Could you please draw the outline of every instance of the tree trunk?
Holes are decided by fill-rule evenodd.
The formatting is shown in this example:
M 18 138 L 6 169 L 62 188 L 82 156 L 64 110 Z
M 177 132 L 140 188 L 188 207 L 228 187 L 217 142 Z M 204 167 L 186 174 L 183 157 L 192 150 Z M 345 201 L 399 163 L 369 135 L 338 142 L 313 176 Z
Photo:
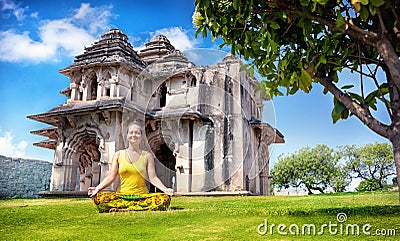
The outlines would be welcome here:
M 385 68 L 382 69 L 386 72 L 388 82 L 390 99 L 392 114 L 391 118 L 392 122 L 391 127 L 391 134 L 388 139 L 391 141 L 393 148 L 394 158 L 396 170 L 397 182 L 399 197 L 400 202 L 400 85 L 397 85 L 398 82 L 400 82 L 400 76 L 398 76 L 399 80 L 398 78 L 396 82 L 394 78 L 393 80 L 393 75 Z
M 392 137 L 391 142 L 393 146 L 394 158 L 396 170 L 397 183 L 399 196 L 399 202 L 400 200 L 400 134 L 398 134 L 393 138 Z
M 389 89 L 391 92 L 391 98 L 392 112 L 393 110 L 392 117 L 392 125 L 393 135 L 390 136 L 389 139 L 391 141 L 393 148 L 394 158 L 396 170 L 397 183 L 399 195 L 399 202 L 400 200 L 400 92 L 398 87 L 393 85 Z M 388 84 L 389 82 L 389 87 L 392 83 L 389 79 Z
M 311 189 L 310 185 L 307 184 L 305 185 L 308 191 L 308 195 L 312 195 L 313 193 Z

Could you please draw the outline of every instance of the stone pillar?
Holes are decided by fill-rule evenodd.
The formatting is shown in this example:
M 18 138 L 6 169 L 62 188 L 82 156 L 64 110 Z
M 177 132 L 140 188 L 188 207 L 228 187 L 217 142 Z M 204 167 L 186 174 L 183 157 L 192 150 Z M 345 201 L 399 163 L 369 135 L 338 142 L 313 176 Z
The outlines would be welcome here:
M 117 78 L 116 76 L 112 76 L 112 78 L 110 80 L 110 96 L 111 98 L 116 96 L 117 83 L 118 81 L 117 82 Z
M 79 85 L 78 85 L 75 83 L 71 83 L 70 85 L 71 93 L 70 100 L 75 101 L 75 100 L 79 100 Z
M 71 159 L 69 160 L 64 160 L 63 165 L 64 169 L 63 191 L 75 191 L 76 186 L 77 170 L 77 165 L 79 158 L 78 154 L 75 153 L 69 157 Z
M 57 165 L 53 164 L 52 173 L 51 178 L 50 191 L 64 191 L 64 177 L 65 167 L 60 165 Z
M 70 179 L 71 178 L 70 180 L 65 180 L 70 183 L 69 186 L 70 190 L 75 191 L 76 191 L 77 187 L 76 183 L 77 179 L 78 171 L 78 167 L 76 165 L 74 165 L 72 166 L 71 167 Z
M 91 186 L 97 186 L 100 182 L 101 181 L 100 178 L 100 171 L 101 173 L 100 167 L 100 163 L 96 161 L 92 163 L 92 179 Z
M 84 184 L 83 188 L 80 189 L 80 191 L 84 191 L 88 190 L 89 187 L 93 185 L 91 185 L 92 183 L 92 166 L 88 166 L 85 168 L 84 179 Z
M 100 81 L 96 82 L 98 83 L 97 88 L 97 95 L 96 99 L 99 100 L 100 100 L 101 96 L 102 98 L 103 88 L 104 88 L 102 83 Z
M 178 153 L 178 154 L 176 157 L 176 171 L 177 169 L 176 176 L 176 184 L 175 184 L 177 193 L 178 192 L 185 193 L 189 191 L 188 184 L 188 176 L 189 178 L 188 171 L 188 161 L 187 159 L 182 157 L 181 154 L 183 153 Z
M 82 99 L 83 101 L 87 101 L 90 97 L 88 96 L 90 96 L 89 89 L 89 85 L 90 84 L 86 83 L 86 77 L 85 75 L 82 79 L 82 85 L 81 83 L 82 89 Z

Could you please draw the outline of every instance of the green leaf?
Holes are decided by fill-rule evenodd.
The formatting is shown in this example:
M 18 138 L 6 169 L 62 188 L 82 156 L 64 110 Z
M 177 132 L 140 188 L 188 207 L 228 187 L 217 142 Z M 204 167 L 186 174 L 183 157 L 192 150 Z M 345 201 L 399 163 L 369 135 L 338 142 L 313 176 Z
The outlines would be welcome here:
M 302 68 L 301 71 L 301 73 L 299 77 L 299 88 L 305 92 L 307 93 L 311 90 L 312 84 L 312 79 L 308 72 Z
M 300 0 L 300 3 L 303 7 L 307 7 L 309 4 L 310 0 Z
M 371 15 L 371 16 L 375 16 L 377 12 L 377 9 L 379 9 L 371 5 L 369 5 L 368 8 Z
M 208 37 L 207 36 L 207 30 L 204 28 L 203 27 L 202 36 L 204 38 Z
M 270 25 L 272 29 L 276 30 L 280 28 L 280 27 L 275 21 L 271 21 L 273 22 L 270 22 Z
M 335 101 L 334 106 L 334 107 L 333 111 L 338 114 L 341 114 L 346 108 L 341 102 L 337 101 Z
M 370 0 L 371 5 L 375 7 L 379 7 L 384 4 L 384 0 Z
M 289 91 L 289 95 L 294 95 L 298 90 L 299 89 L 298 86 L 292 86 L 292 87 Z
M 325 55 L 321 55 L 319 59 L 319 62 L 323 64 L 326 64 L 326 59 Z
M 345 28 L 345 20 L 340 11 L 339 9 L 337 12 L 337 15 L 336 26 L 343 29 Z
M 367 22 L 368 20 L 369 15 L 368 8 L 364 7 L 362 7 L 360 11 L 360 16 L 363 21 Z
M 360 3 L 364 5 L 367 5 L 369 2 L 369 0 L 360 0 Z
M 196 30 L 195 35 L 196 39 L 198 35 L 202 30 L 202 27 L 200 27 Z
M 350 84 L 351 85 L 346 85 L 341 87 L 341 89 L 345 90 L 350 89 L 354 87 L 354 85 Z
M 244 70 L 248 70 L 246 69 L 251 65 L 249 64 L 243 64 L 240 68 L 239 72 L 240 70 L 240 72 Z
M 365 99 L 365 103 L 369 103 L 370 102 L 378 96 L 376 95 L 380 95 L 379 94 L 378 90 L 376 90 L 367 95 L 367 97 Z
M 254 76 L 255 71 L 253 67 L 250 67 L 247 72 L 251 77 L 255 77 Z
M 316 0 L 317 3 L 324 6 L 324 4 L 325 6 L 328 1 L 329 0 Z
M 348 92 L 348 95 L 354 100 L 358 101 L 359 104 L 362 103 L 362 98 L 361 96 L 357 94 L 352 92 Z
M 381 91 L 383 95 L 385 95 L 389 93 L 389 88 L 387 83 L 382 83 L 379 88 Z
M 334 99 L 334 107 L 331 114 L 334 125 L 339 119 L 347 119 L 349 115 L 349 110 L 340 102 L 335 98 Z
M 234 9 L 237 10 L 239 5 L 239 0 L 233 0 L 233 4 L 232 4 Z

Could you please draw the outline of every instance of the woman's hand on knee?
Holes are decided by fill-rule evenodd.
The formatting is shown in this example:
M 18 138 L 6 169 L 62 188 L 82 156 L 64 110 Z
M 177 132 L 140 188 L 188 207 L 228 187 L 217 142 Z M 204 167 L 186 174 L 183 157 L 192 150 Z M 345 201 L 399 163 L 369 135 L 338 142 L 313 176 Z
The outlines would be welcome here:
M 89 187 L 88 190 L 88 195 L 91 197 L 95 196 L 98 192 L 98 189 L 95 187 Z
M 172 196 L 174 194 L 174 190 L 170 188 L 168 188 L 163 191 L 170 196 Z

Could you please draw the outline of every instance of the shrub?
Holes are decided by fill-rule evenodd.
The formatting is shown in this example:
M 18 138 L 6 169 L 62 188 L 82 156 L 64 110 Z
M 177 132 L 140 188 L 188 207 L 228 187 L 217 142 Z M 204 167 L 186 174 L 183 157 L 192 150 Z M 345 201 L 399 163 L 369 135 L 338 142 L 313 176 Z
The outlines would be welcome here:
M 356 190 L 360 192 L 368 191 L 372 191 L 381 190 L 381 188 L 378 182 L 375 180 L 371 178 L 367 178 L 363 180 L 362 180 L 359 185 L 357 189 Z

